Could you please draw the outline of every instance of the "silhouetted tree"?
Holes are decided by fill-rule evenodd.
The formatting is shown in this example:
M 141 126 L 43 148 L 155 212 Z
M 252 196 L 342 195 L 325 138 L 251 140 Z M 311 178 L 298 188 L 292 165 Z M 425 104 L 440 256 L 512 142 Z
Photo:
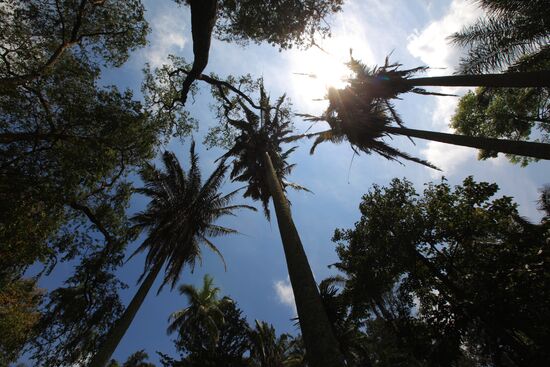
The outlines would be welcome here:
M 219 250 L 208 238 L 235 233 L 235 230 L 214 224 L 218 218 L 228 215 L 241 208 L 255 209 L 244 205 L 228 205 L 238 190 L 225 195 L 218 192 L 228 168 L 222 161 L 206 181 L 202 184 L 194 142 L 190 150 L 190 167 L 188 173 L 184 172 L 174 154 L 166 151 L 163 156 L 164 172 L 149 164 L 141 172 L 141 177 L 147 186 L 136 191 L 152 198 L 146 210 L 132 217 L 137 228 L 148 230 L 148 236 L 133 254 L 147 250 L 144 272 L 141 277 L 142 283 L 124 313 L 116 322 L 92 360 L 89 366 L 102 367 L 106 364 L 130 325 L 162 267 L 167 267 L 159 292 L 167 282 L 174 288 L 185 265 L 194 267 L 195 261 L 201 257 L 201 244 L 206 246 L 221 256 Z
M 240 309 L 236 306 L 235 302 L 227 297 L 220 299 L 212 293 L 215 289 L 205 282 L 202 289 L 195 289 L 191 286 L 183 286 L 190 302 L 187 308 L 179 312 L 174 313 L 171 318 L 175 322 L 169 327 L 177 333 L 177 338 L 175 342 L 176 348 L 182 355 L 182 361 L 172 361 L 173 365 L 179 363 L 188 366 L 206 366 L 215 367 L 219 366 L 238 367 L 249 366 L 249 359 L 246 355 L 249 350 L 249 327 Z M 210 282 L 211 278 L 204 280 Z
M 477 183 L 470 177 L 453 190 L 446 182 L 428 185 L 422 196 L 418 195 L 410 182 L 396 179 L 387 187 L 374 186 L 363 198 L 360 208 L 362 216 L 354 229 L 335 231 L 334 240 L 339 243 L 337 252 L 341 261 L 336 265 L 346 275 L 345 292 L 354 310 L 365 317 L 365 312 L 372 312 L 386 321 L 398 342 L 408 346 L 417 359 L 448 365 L 454 360 L 471 356 L 481 364 L 530 366 L 539 364 L 549 357 L 543 345 L 548 333 L 548 298 L 541 296 L 548 275 L 543 266 L 546 257 L 547 223 L 535 226 L 518 215 L 517 206 L 509 197 L 491 198 L 499 190 L 496 184 Z M 396 291 L 408 306 L 401 313 L 399 304 L 391 300 Z M 409 335 L 417 335 L 417 341 L 429 341 L 411 349 Z M 378 353 L 378 348 L 369 348 L 374 353 Z M 414 305 L 417 316 L 411 311 Z
M 284 104 L 285 96 L 278 99 L 275 105 L 271 105 L 262 85 L 260 85 L 259 116 L 238 97 L 236 106 L 229 100 L 222 89 L 219 90 L 222 104 L 225 110 L 226 122 L 238 130 L 238 135 L 233 146 L 221 157 L 225 159 L 233 157 L 231 176 L 232 180 L 248 183 L 243 196 L 262 201 L 265 215 L 269 218 L 268 200 L 272 198 L 285 254 L 291 283 L 295 297 L 299 321 L 310 363 L 314 366 L 340 366 L 344 363 L 325 311 L 302 244 L 291 215 L 289 203 L 284 193 L 286 187 L 303 188 L 284 180 L 294 166 L 287 162 L 288 157 L 297 147 L 291 148 L 284 152 L 281 145 L 296 138 L 288 135 L 292 132 L 289 110 Z M 234 110 L 237 105 L 241 110 Z

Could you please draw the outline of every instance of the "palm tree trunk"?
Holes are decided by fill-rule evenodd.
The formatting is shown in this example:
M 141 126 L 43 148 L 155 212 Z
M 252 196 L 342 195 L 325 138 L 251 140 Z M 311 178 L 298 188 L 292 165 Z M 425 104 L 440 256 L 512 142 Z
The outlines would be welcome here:
M 141 285 L 123 314 L 120 319 L 117 320 L 107 335 L 99 350 L 92 359 L 88 367 L 105 367 L 116 349 L 122 338 L 131 324 L 137 312 L 141 306 L 144 300 L 155 280 L 162 266 L 162 261 L 154 266 Z
M 266 177 L 272 197 L 287 264 L 290 280 L 295 298 L 298 316 L 306 349 L 308 365 L 312 367 L 341 367 L 345 366 L 338 342 L 334 335 L 317 287 L 298 233 L 292 219 L 289 205 L 274 170 L 269 154 L 265 152 L 263 157 Z
M 452 134 L 414 129 L 393 127 L 384 127 L 384 130 L 389 133 L 444 143 L 498 152 L 542 159 L 550 159 L 550 144 L 532 142 L 508 140 Z
M 404 81 L 411 86 L 439 86 L 462 87 L 501 87 L 510 88 L 533 87 L 550 87 L 550 71 L 536 71 L 532 72 L 521 72 L 513 73 L 491 74 L 461 75 L 455 75 L 435 77 L 413 78 Z

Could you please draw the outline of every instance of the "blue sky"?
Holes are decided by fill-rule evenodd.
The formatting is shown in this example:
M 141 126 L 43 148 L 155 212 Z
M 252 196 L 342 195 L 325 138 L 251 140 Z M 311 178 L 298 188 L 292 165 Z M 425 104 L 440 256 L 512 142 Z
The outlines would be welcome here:
M 211 59 L 206 72 L 215 72 L 220 76 L 250 73 L 256 77 L 263 76 L 267 89 L 274 98 L 286 92 L 292 101 L 296 112 L 319 114 L 327 102 L 312 100 L 325 95 L 325 82 L 298 76 L 295 72 L 327 74 L 324 69 L 339 70 L 353 47 L 353 55 L 369 64 L 381 64 L 387 54 L 393 51 L 392 58 L 408 67 L 427 65 L 434 68 L 429 75 L 453 73 L 461 51 L 448 46 L 446 37 L 481 15 L 471 1 L 461 0 L 357 0 L 347 1 L 342 12 L 331 19 L 333 38 L 320 43 L 329 54 L 317 50 L 281 52 L 267 45 L 251 45 L 244 47 L 213 41 Z M 440 179 L 442 174 L 453 184 L 457 184 L 470 174 L 477 180 L 499 183 L 501 194 L 513 196 L 520 205 L 520 213 L 534 220 L 540 219 L 536 208 L 537 190 L 549 181 L 550 162 L 537 163 L 525 168 L 510 164 L 503 156 L 489 161 L 477 161 L 475 150 L 416 140 L 416 146 L 403 138 L 395 138 L 391 143 L 403 150 L 429 160 L 443 169 L 442 173 L 409 162 L 404 166 L 373 155 L 356 156 L 350 167 L 353 152 L 345 143 L 337 146 L 326 143 L 318 147 L 315 155 L 309 156 L 310 141 L 302 142 L 290 161 L 298 164 L 290 179 L 311 189 L 315 193 L 289 192 L 293 216 L 318 282 L 332 273 L 326 266 L 337 260 L 330 238 L 336 227 L 350 228 L 359 218 L 358 205 L 361 197 L 374 183 L 385 185 L 394 177 L 407 177 L 421 190 L 424 183 Z M 294 305 L 276 221 L 267 222 L 261 213 L 242 211 L 238 217 L 223 220 L 221 224 L 240 230 L 244 235 L 220 238 L 214 241 L 222 252 L 228 265 L 227 272 L 216 256 L 206 251 L 202 266 L 197 266 L 193 274 L 186 270 L 180 279 L 182 283 L 200 284 L 205 273 L 213 275 L 223 294 L 232 296 L 252 324 L 256 318 L 274 324 L 278 332 L 297 332 L 291 319 L 294 315 Z M 104 71 L 103 82 L 133 89 L 138 97 L 145 62 L 160 67 L 170 53 L 192 60 L 189 8 L 176 6 L 171 0 L 146 0 L 147 16 L 152 29 L 148 47 L 134 53 L 128 63 L 119 69 Z M 140 349 L 145 349 L 154 361 L 158 361 L 155 351 L 176 355 L 171 339 L 166 332 L 168 314 L 186 306 L 185 299 L 166 288 L 158 297 L 155 289 L 148 296 L 113 357 L 124 362 L 128 355 Z M 407 96 L 396 105 L 408 127 L 446 132 L 458 98 L 450 97 Z M 189 108 L 201 125 L 194 138 L 200 143 L 208 127 L 216 123 L 209 106 L 213 102 L 205 85 L 200 85 L 203 91 Z M 136 281 L 142 270 L 144 257 L 134 257 L 120 270 L 119 275 L 130 287 L 122 293 L 124 302 L 129 302 L 136 289 Z M 210 173 L 221 150 L 198 148 L 204 177 Z M 40 284 L 48 288 L 57 286 L 72 270 L 70 264 L 60 264 L 52 276 Z M 188 144 L 173 140 L 166 148 L 176 152 L 183 166 L 187 168 Z M 137 197 L 132 203 L 131 211 L 143 209 L 145 202 Z M 299 130 L 305 130 L 310 125 L 297 119 L 294 123 Z M 228 182 L 224 189 L 228 191 L 235 186 Z M 455 89 L 453 93 L 465 93 L 464 89 Z M 251 204 L 240 197 L 236 202 Z M 130 246 L 129 252 L 133 251 L 137 243 Z

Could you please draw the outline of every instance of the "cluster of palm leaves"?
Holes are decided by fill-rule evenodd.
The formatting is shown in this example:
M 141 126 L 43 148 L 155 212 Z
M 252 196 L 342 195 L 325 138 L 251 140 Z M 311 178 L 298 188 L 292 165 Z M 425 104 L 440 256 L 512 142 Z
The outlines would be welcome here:
M 189 306 L 181 310 L 174 312 L 170 317 L 170 324 L 167 331 L 170 335 L 175 332 L 184 333 L 190 332 L 198 325 L 205 328 L 213 343 L 217 342 L 219 338 L 219 331 L 218 326 L 224 323 L 223 313 L 220 309 L 224 303 L 230 303 L 233 301 L 226 297 L 219 299 L 218 295 L 221 290 L 213 285 L 213 278 L 207 274 L 204 276 L 203 285 L 200 289 L 188 284 L 184 284 L 179 287 L 179 293 L 187 297 Z
M 235 209 L 256 209 L 247 205 L 228 205 L 238 192 L 238 189 L 224 195 L 219 192 L 228 168 L 222 161 L 203 184 L 198 166 L 198 157 L 195 151 L 195 144 L 192 142 L 190 152 L 190 169 L 186 175 L 173 152 L 164 152 L 163 161 L 166 170 L 162 171 L 149 164 L 144 169 L 141 175 L 146 184 L 144 188 L 137 189 L 138 192 L 151 198 L 146 210 L 133 217 L 136 227 L 147 230 L 148 236 L 136 250 L 134 254 L 147 250 L 147 254 L 145 268 L 149 268 L 154 264 L 166 262 L 166 273 L 162 286 L 170 281 L 172 288 L 176 285 L 184 264 L 193 268 L 196 261 L 201 259 L 200 244 L 205 245 L 223 258 L 218 249 L 208 238 L 237 233 L 236 230 L 213 224 L 216 220 L 225 215 L 230 215 Z
M 487 17 L 480 18 L 473 24 L 452 35 L 451 40 L 459 46 L 468 47 L 468 53 L 461 61 L 460 70 L 465 73 L 472 74 L 478 74 L 497 69 L 503 69 L 512 65 L 515 69 L 531 69 L 544 62 L 550 57 L 550 37 L 548 33 L 548 25 L 550 21 L 550 16 L 548 10 L 548 0 L 503 0 L 499 1 L 489 0 L 478 0 L 479 5 L 488 12 Z
M 329 105 L 322 116 L 314 116 L 306 114 L 300 114 L 308 121 L 316 122 L 324 121 L 329 124 L 330 130 L 304 135 L 308 137 L 317 137 L 309 153 L 313 154 L 318 144 L 325 142 L 340 143 L 346 140 L 351 144 L 353 150 L 357 153 L 361 151 L 368 154 L 375 152 L 387 159 L 396 161 L 400 158 L 412 161 L 436 169 L 431 163 L 403 152 L 387 144 L 382 139 L 387 135 L 388 127 L 395 123 L 403 128 L 403 122 L 390 100 L 396 98 L 402 93 L 412 92 L 422 94 L 435 94 L 413 86 L 407 82 L 407 78 L 416 73 L 425 71 L 427 67 L 418 67 L 413 69 L 399 70 L 400 64 L 390 64 L 387 57 L 384 66 L 370 68 L 352 57 L 348 65 L 355 75 L 350 81 L 349 85 L 342 89 L 330 88 L 328 92 Z
M 265 165 L 263 157 L 266 152 L 269 156 L 276 174 L 283 189 L 289 187 L 300 190 L 308 190 L 297 184 L 287 181 L 286 177 L 290 174 L 296 164 L 289 164 L 287 159 L 291 153 L 295 151 L 296 145 L 283 151 L 282 144 L 294 141 L 297 137 L 288 135 L 293 132 L 292 122 L 289 117 L 290 113 L 285 104 L 285 95 L 279 97 L 273 107 L 262 85 L 260 85 L 259 115 L 255 112 L 240 99 L 236 101 L 244 112 L 244 119 L 236 120 L 229 115 L 233 106 L 226 105 L 225 118 L 230 125 L 236 128 L 239 132 L 234 144 L 220 159 L 234 158 L 230 178 L 235 181 L 248 183 L 243 196 L 258 200 L 262 203 L 266 217 L 271 218 L 268 206 L 271 195 L 267 181 Z

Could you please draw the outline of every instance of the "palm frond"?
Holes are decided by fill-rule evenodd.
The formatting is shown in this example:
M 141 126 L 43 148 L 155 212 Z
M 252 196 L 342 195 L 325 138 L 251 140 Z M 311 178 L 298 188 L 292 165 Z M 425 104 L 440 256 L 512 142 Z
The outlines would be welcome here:
M 210 235 L 224 235 L 238 232 L 224 227 L 216 226 L 213 222 L 222 216 L 235 214 L 233 210 L 250 207 L 243 205 L 229 205 L 234 194 L 222 195 L 219 191 L 228 168 L 223 160 L 203 184 L 194 142 L 193 141 L 190 148 L 189 169 L 186 173 L 182 168 L 173 152 L 164 152 L 162 159 L 164 169 L 160 170 L 149 164 L 140 173 L 146 186 L 136 191 L 151 198 L 145 210 L 136 214 L 132 219 L 135 228 L 147 231 L 147 237 L 132 254 L 130 258 L 141 252 L 147 252 L 144 269 L 140 281 L 155 264 L 165 264 L 165 272 L 159 293 L 168 282 L 173 289 L 178 281 L 184 265 L 193 269 L 196 261 L 201 261 L 201 243 L 213 249 L 216 253 L 221 254 L 206 237 Z
M 286 181 L 283 181 L 283 187 L 291 187 L 292 189 L 309 192 L 309 193 L 313 193 L 312 191 L 305 187 L 295 183 Z
M 425 160 L 410 155 L 388 145 L 382 140 L 384 136 L 388 136 L 386 130 L 393 122 L 402 127 L 404 123 L 390 100 L 397 97 L 399 93 L 414 91 L 420 93 L 431 93 L 413 87 L 407 82 L 407 78 L 417 73 L 426 71 L 427 67 L 418 67 L 410 69 L 400 69 L 401 63 L 390 63 L 387 57 L 383 66 L 371 68 L 352 58 L 348 64 L 355 74 L 355 78 L 350 80 L 350 85 L 341 90 L 330 89 L 328 94 L 329 106 L 323 115 L 317 116 L 306 114 L 299 114 L 307 121 L 315 122 L 322 121 L 327 121 L 331 129 L 315 133 L 305 134 L 301 137 L 316 138 L 309 152 L 314 153 L 317 146 L 324 142 L 342 143 L 346 139 L 350 144 L 351 148 L 357 153 L 361 151 L 368 154 L 374 152 L 389 160 L 398 161 L 403 159 L 415 162 L 434 169 L 439 169 Z
M 207 238 L 203 236 L 201 238 L 210 250 L 212 251 L 219 256 L 224 266 L 224 269 L 227 270 L 227 265 L 224 258 L 222 254 L 216 246 Z M 239 232 L 234 232 L 237 233 Z
M 281 144 L 299 139 L 299 137 L 291 136 L 292 130 L 292 125 L 287 108 L 285 106 L 286 99 L 284 95 L 278 98 L 274 105 L 271 105 L 269 97 L 261 84 L 259 104 L 261 108 L 258 116 L 241 101 L 241 107 L 244 112 L 242 122 L 232 125 L 240 131 L 233 146 L 221 157 L 226 158 L 233 157 L 232 166 L 230 177 L 233 181 L 246 182 L 248 186 L 242 196 L 261 201 L 265 216 L 270 219 L 269 210 L 270 191 L 267 182 L 263 154 L 268 153 L 271 158 L 276 174 L 281 182 L 285 179 L 286 175 L 290 174 L 293 166 L 287 162 L 289 155 L 294 151 L 294 147 L 283 152 Z

